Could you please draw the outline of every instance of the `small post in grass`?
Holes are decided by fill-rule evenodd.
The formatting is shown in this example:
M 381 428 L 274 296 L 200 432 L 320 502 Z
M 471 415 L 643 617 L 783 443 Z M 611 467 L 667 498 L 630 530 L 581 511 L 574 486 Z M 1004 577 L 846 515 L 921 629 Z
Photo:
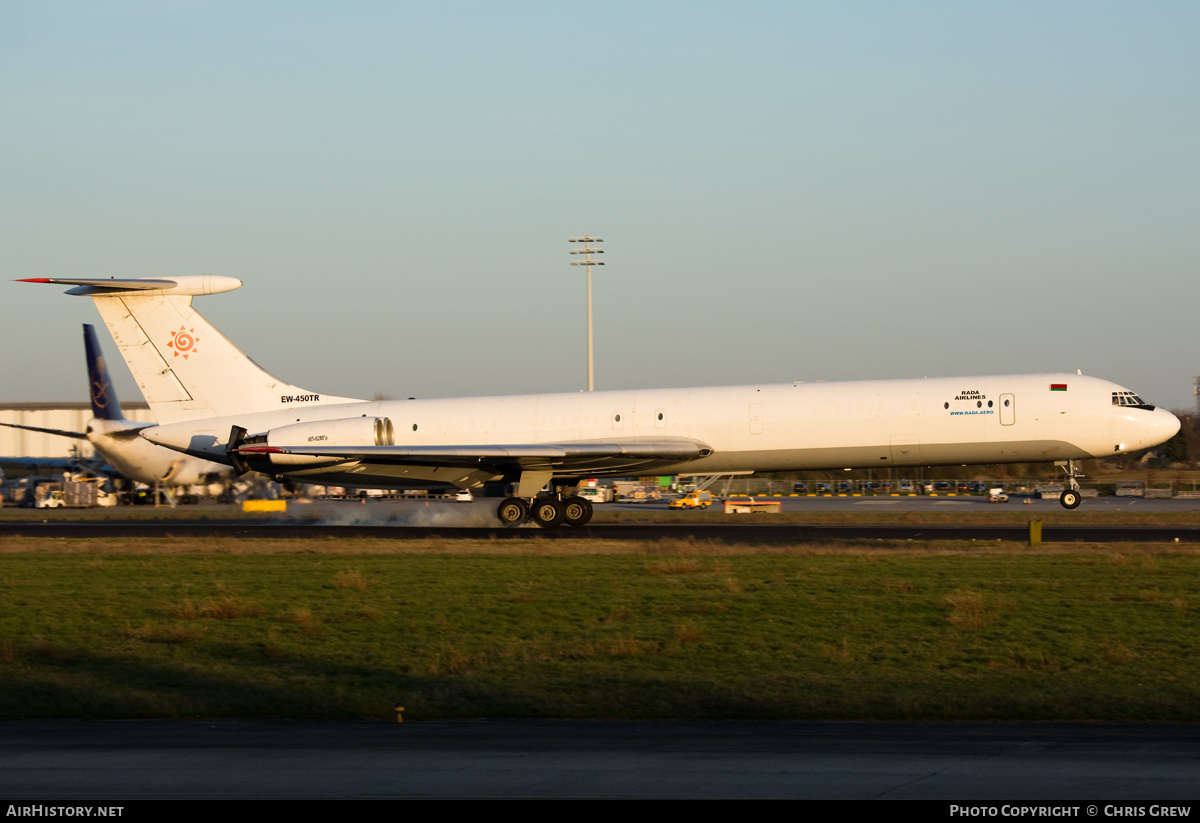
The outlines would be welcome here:
M 1042 521 L 1037 519 L 1029 521 L 1029 545 L 1034 546 L 1040 546 L 1042 543 Z
M 395 710 L 397 718 L 397 723 L 403 723 L 403 713 L 405 710 L 405 706 L 398 702 L 395 706 Z

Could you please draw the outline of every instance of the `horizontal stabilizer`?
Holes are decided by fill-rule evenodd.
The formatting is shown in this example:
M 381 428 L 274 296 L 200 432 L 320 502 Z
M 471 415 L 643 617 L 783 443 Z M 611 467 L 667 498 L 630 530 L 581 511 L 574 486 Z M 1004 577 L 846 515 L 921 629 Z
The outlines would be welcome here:
M 83 287 L 96 290 L 96 294 L 106 290 L 111 291 L 136 290 L 164 290 L 174 288 L 178 285 L 177 281 L 164 279 L 76 279 L 31 278 L 15 281 L 21 282 L 68 285 Z M 82 293 L 75 290 L 70 291 L 77 293 Z
M 168 278 L 89 279 L 35 278 L 21 279 L 16 282 L 21 282 L 75 286 L 66 294 L 98 297 L 131 294 L 142 296 L 188 295 L 207 295 L 231 291 L 242 286 L 242 281 L 233 277 L 208 275 L 185 275 Z
M 26 430 L 40 433 L 78 439 L 87 439 L 87 435 L 84 433 L 62 430 L 36 427 L 10 423 L 0 423 L 0 426 L 4 426 L 13 428 Z

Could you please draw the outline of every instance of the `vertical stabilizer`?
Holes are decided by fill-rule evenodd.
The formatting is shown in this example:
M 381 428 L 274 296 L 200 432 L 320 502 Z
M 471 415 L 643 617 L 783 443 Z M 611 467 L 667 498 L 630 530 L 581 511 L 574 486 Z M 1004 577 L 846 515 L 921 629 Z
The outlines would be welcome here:
M 232 290 L 242 285 L 237 279 L 212 276 L 185 276 L 166 279 L 87 280 L 39 279 L 30 282 L 75 285 L 68 293 L 91 296 L 157 420 L 163 424 L 201 418 L 358 401 L 348 398 L 320 395 L 281 381 L 260 367 L 191 307 L 192 296 Z
M 124 420 L 117 395 L 106 366 L 93 326 L 84 323 L 83 330 L 89 380 L 89 392 L 94 417 L 98 419 L 117 421 Z
M 92 295 L 95 303 L 160 424 L 198 418 L 273 410 L 297 403 L 350 402 L 345 398 L 327 398 L 286 383 L 265 371 L 191 307 L 191 295 L 144 296 L 135 294 L 116 296 Z

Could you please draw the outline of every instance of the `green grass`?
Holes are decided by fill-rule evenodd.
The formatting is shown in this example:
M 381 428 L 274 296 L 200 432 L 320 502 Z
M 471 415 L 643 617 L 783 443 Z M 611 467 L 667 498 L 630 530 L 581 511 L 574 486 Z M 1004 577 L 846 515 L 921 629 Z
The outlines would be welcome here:
M 1134 720 L 1190 721 L 1200 718 L 1200 625 L 1200 555 L 1186 548 L 1069 546 L 1047 554 L 1005 546 L 759 546 L 681 542 L 604 547 L 587 541 L 502 541 L 503 546 L 436 541 L 400 548 L 391 541 L 276 541 L 272 544 L 230 540 L 200 553 L 166 553 L 95 541 L 54 551 L 0 554 L 0 717 L 214 717 L 393 718 L 392 705 L 403 702 L 410 720 L 465 717 Z

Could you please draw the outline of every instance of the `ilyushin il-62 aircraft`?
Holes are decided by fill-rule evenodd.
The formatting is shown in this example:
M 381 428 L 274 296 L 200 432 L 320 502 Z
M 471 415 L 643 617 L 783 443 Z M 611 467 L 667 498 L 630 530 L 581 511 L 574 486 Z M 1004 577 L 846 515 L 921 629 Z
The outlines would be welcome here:
M 1117 384 L 1077 373 L 783 384 L 396 401 L 369 401 L 319 394 L 286 383 L 263 370 L 190 306 L 194 296 L 228 292 L 243 285 L 239 279 L 215 276 L 182 276 L 159 279 L 87 280 L 41 278 L 23 281 L 74 286 L 65 293 L 91 296 L 160 424 L 139 431 L 148 441 L 200 458 L 226 463 L 242 473 L 253 469 L 283 481 L 401 489 L 516 487 L 496 509 L 500 523 L 518 525 L 529 519 L 544 527 L 587 524 L 592 506 L 574 491 L 583 478 L 654 474 L 708 474 L 1054 461 L 1064 466 L 1068 488 L 1061 495 L 1061 505 L 1073 509 L 1081 502 L 1075 461 L 1145 449 L 1168 440 L 1179 430 L 1179 419 Z

